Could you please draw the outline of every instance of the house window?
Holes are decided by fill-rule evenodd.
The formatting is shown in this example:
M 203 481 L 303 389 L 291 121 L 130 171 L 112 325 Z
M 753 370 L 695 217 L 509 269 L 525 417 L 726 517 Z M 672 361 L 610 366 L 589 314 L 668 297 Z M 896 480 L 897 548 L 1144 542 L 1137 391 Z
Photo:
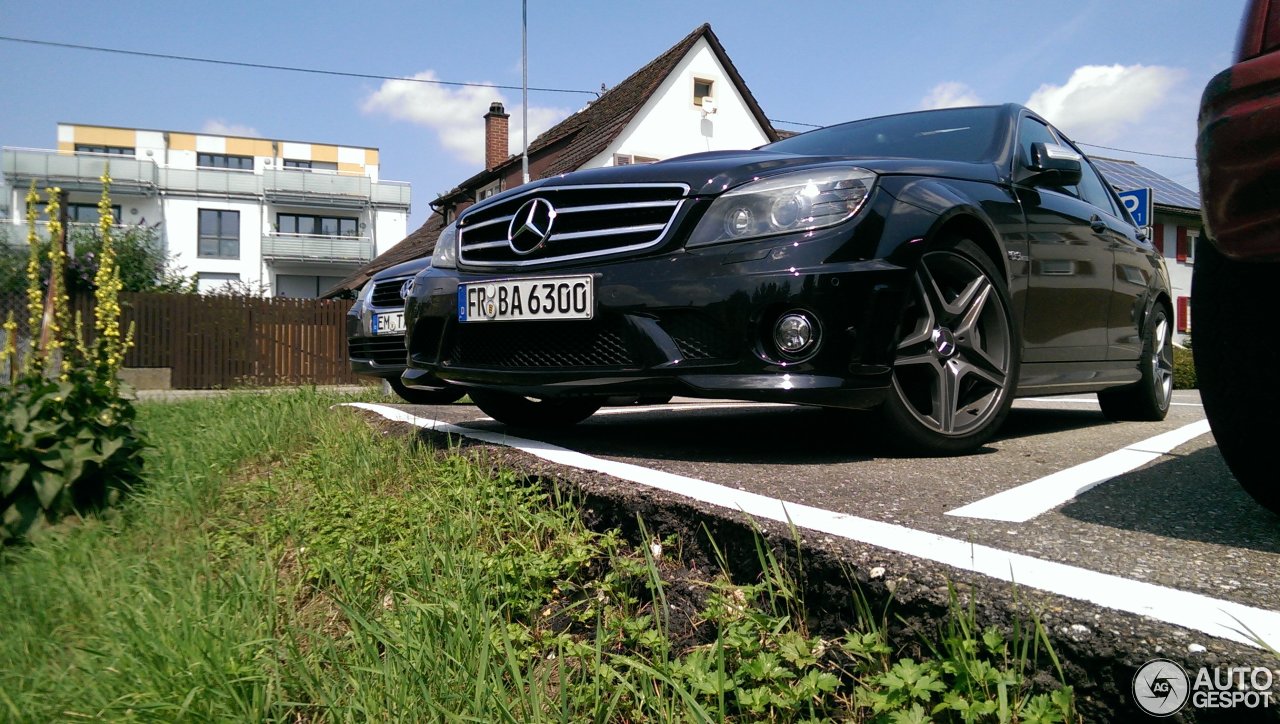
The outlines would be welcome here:
M 75 144 L 75 151 L 78 153 L 91 153 L 130 156 L 136 155 L 136 150 L 132 147 L 126 147 L 86 144 Z
M 69 203 L 67 207 L 67 218 L 70 223 L 89 223 L 96 224 L 99 220 L 99 210 L 97 204 L 81 203 Z M 112 223 L 118 225 L 121 221 L 121 205 L 111 205 Z
M 283 167 L 288 168 L 319 170 L 329 170 L 336 171 L 338 167 L 336 162 L 330 162 L 290 159 L 283 159 Z
M 476 197 L 477 202 L 482 201 L 501 192 L 501 180 L 492 183 L 484 187 L 477 192 Z
M 97 204 L 83 203 L 69 203 L 65 205 L 66 218 L 69 223 L 96 224 L 99 219 L 98 208 Z M 111 211 L 114 224 L 121 224 L 121 206 L 112 204 Z M 37 216 L 39 221 L 44 222 L 48 221 L 45 204 L 39 202 Z
M 693 80 L 693 103 L 697 106 L 702 106 L 704 97 L 713 96 L 713 91 L 714 81 L 695 77 Z
M 198 209 L 198 256 L 205 258 L 239 259 L 239 211 L 206 209 Z
M 617 166 L 640 164 L 656 163 L 659 159 L 651 157 L 639 156 L 628 154 L 614 154 L 614 165 Z
M 221 292 L 228 293 L 237 289 L 240 282 L 240 275 L 236 273 L 197 272 L 196 276 L 198 292 L 203 293 Z
M 292 214 L 280 213 L 277 217 L 277 229 L 278 233 L 338 237 L 358 237 L 358 218 L 299 214 Z
M 234 169 L 241 170 L 252 170 L 254 166 L 253 157 L 246 156 L 206 153 L 198 153 L 197 162 L 198 167 Z
M 275 296 L 280 297 L 303 298 L 317 298 L 342 281 L 342 277 L 330 276 L 300 275 L 277 274 L 275 278 Z

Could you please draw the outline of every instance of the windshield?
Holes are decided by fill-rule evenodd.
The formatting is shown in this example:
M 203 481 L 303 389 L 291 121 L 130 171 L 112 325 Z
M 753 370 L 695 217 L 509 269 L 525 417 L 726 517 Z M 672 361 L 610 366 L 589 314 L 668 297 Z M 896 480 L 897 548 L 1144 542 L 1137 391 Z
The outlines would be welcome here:
M 996 106 L 934 110 L 874 118 L 823 128 L 764 146 L 766 150 L 803 155 L 916 158 L 968 162 L 992 161 L 995 151 L 995 138 L 1001 109 Z

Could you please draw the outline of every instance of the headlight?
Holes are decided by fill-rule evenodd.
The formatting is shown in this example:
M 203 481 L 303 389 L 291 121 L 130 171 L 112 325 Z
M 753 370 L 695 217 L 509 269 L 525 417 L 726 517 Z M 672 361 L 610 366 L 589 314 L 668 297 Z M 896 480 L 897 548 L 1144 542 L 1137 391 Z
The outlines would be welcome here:
M 357 294 L 356 299 L 358 303 L 363 303 L 367 304 L 374 288 L 374 280 L 371 278 L 362 286 Z
M 456 269 L 458 249 L 457 228 L 456 221 L 447 225 L 441 232 L 437 240 L 431 260 L 431 267 L 438 269 Z
M 750 239 L 784 233 L 817 229 L 836 225 L 855 215 L 872 189 L 876 176 L 872 171 L 856 167 L 841 167 L 793 172 L 748 183 L 727 192 L 715 200 L 694 231 L 686 245 L 690 247 Z

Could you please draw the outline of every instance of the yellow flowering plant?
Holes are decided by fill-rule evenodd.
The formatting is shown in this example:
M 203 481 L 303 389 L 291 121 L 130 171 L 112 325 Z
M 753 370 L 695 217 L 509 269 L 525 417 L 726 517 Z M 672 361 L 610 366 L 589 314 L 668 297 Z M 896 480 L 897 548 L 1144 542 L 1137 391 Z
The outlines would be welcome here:
M 99 511 L 113 505 L 141 481 L 145 442 L 134 426 L 135 410 L 118 378 L 133 332 L 121 334 L 120 275 L 111 238 L 110 176 L 103 174 L 100 209 L 101 262 L 94 281 L 96 310 L 92 337 L 88 338 L 78 318 L 73 325 L 65 279 L 66 255 L 60 243 L 48 243 L 49 277 L 42 281 L 35 208 L 39 198 L 33 186 L 28 195 L 28 239 L 31 249 L 28 266 L 28 349 L 24 356 L 17 345 L 18 327 L 11 314 L 5 323 L 6 341 L 0 359 L 9 364 L 11 384 L 0 392 L 0 544 L 25 539 L 33 528 L 51 524 L 68 515 Z M 59 238 L 59 189 L 47 190 L 50 239 Z

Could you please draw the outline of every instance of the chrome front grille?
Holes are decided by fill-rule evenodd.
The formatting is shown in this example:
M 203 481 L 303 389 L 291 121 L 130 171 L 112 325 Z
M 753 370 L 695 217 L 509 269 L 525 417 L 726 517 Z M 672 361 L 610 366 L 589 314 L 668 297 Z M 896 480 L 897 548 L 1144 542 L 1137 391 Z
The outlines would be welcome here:
M 410 277 L 401 277 L 393 279 L 376 281 L 370 299 L 371 305 L 376 308 L 398 308 L 404 306 L 404 300 L 400 295 L 400 291 L 404 284 Z
M 463 215 L 459 222 L 460 261 L 463 265 L 475 267 L 520 267 L 645 250 L 658 245 L 666 238 L 689 189 L 684 184 L 633 184 L 629 185 L 588 185 L 539 188 Z M 508 233 L 517 212 L 534 198 L 545 199 L 555 208 L 555 215 L 544 243 L 532 251 L 518 252 L 508 240 Z

